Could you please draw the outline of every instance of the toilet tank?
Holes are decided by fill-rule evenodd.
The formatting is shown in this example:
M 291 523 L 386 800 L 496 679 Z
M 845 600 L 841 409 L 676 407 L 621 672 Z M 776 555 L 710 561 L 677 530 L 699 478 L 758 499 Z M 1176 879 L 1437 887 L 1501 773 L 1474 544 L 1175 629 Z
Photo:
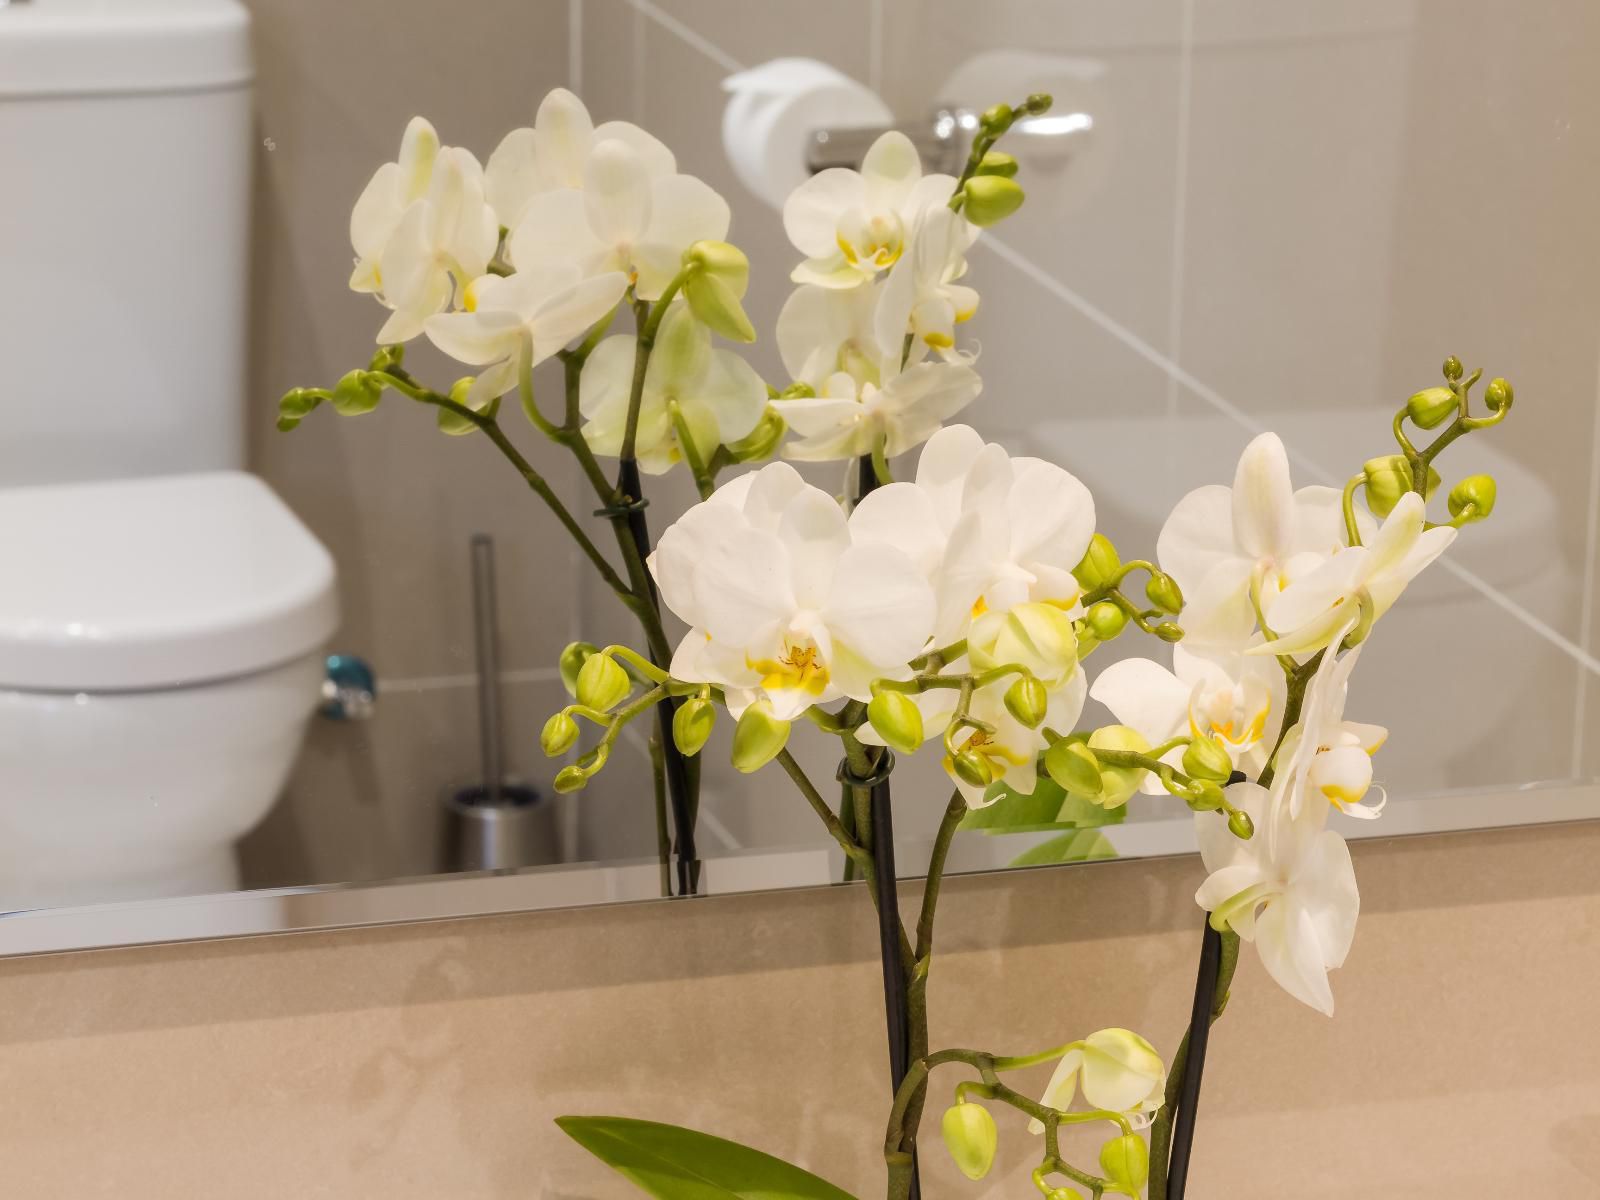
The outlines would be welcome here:
M 243 466 L 251 110 L 248 14 L 233 0 L 0 0 L 0 413 L 0 486 L 192 472 Z

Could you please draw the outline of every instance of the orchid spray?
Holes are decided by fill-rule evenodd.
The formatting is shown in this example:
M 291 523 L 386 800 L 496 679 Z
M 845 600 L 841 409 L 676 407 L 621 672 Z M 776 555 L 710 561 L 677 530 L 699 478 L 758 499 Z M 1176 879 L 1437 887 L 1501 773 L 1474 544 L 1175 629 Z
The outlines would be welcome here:
M 577 97 L 558 90 L 480 166 L 418 118 L 355 205 L 353 286 L 389 309 L 372 362 L 329 389 L 296 389 L 281 400 L 279 427 L 291 430 L 324 401 L 344 416 L 370 412 L 388 390 L 434 408 L 445 434 L 483 433 L 561 523 L 640 627 L 645 647 L 570 645 L 560 667 L 574 701 L 546 721 L 540 743 L 550 756 L 576 755 L 555 775 L 558 792 L 578 792 L 602 769 L 625 726 L 656 714 L 657 809 L 674 814 L 679 892 L 694 890 L 693 817 L 698 760 L 722 711 L 733 721 L 732 762 L 740 771 L 783 770 L 867 887 L 882 937 L 893 1091 L 882 1145 L 890 1200 L 918 1194 L 917 1137 L 935 1069 L 965 1068 L 939 1123 L 949 1154 L 970 1179 L 987 1175 L 999 1145 L 995 1106 L 1019 1111 L 1043 1144 L 1033 1182 L 1046 1197 L 1183 1196 L 1207 1028 L 1223 1010 L 1242 941 L 1289 996 L 1332 1015 L 1330 975 L 1351 948 L 1360 903 L 1351 858 L 1329 812 L 1375 820 L 1384 808 L 1372 761 L 1387 731 L 1345 719 L 1349 680 L 1374 625 L 1464 526 L 1491 515 L 1495 481 L 1473 475 L 1448 490 L 1445 521 L 1429 519 L 1440 453 L 1458 438 L 1506 419 L 1514 392 L 1495 378 L 1476 412 L 1470 395 L 1481 375 L 1446 359 L 1443 384 L 1416 393 L 1394 417 L 1397 453 L 1367 461 L 1341 489 L 1293 486 L 1283 443 L 1264 433 L 1246 446 L 1230 486 L 1204 486 L 1181 499 L 1159 535 L 1155 559 L 1125 559 L 1096 526 L 1090 492 L 1061 466 L 1011 452 L 952 420 L 982 393 L 976 356 L 960 339 L 980 300 L 964 279 L 973 242 L 1024 202 L 1015 160 L 996 147 L 1012 126 L 1050 108 L 1045 95 L 985 111 L 961 176 L 926 174 L 906 137 L 885 133 L 857 169 L 824 170 L 790 195 L 782 219 L 799 258 L 775 334 L 787 378 L 774 387 L 720 342 L 755 339 L 742 305 L 750 264 L 727 239 L 728 205 L 639 127 L 593 123 Z M 1204 873 L 1195 898 L 1206 914 L 1193 1020 L 1169 1061 L 1139 1033 L 1111 1027 L 1022 1055 L 930 1047 L 927 1000 L 937 906 L 948 853 L 959 830 L 1056 830 L 1026 862 L 1093 857 L 1093 835 L 1141 795 L 1175 796 L 1193 810 Z M 640 1119 L 576 1116 L 559 1122 L 579 1142 L 653 1195 L 848 1195 L 816 1174 L 708 1134 Z M 951 781 L 914 925 L 904 925 L 894 896 L 892 815 L 893 761 L 929 748 Z M 574 456 L 614 531 L 620 569 L 593 542 L 499 422 L 501 398 L 514 392 L 532 429 Z M 640 479 L 684 465 L 702 497 L 650 546 Z M 831 802 L 788 749 L 796 723 L 839 741 L 841 791 Z M 438 391 L 404 369 L 403 342 L 420 335 L 477 372 Z M 1124 659 L 1087 680 L 1088 656 L 1132 627 L 1163 648 L 1159 657 Z M 533 366 L 553 356 L 564 367 L 565 408 L 552 420 L 533 395 Z M 1037 1099 L 1007 1084 L 1007 1073 L 1054 1060 L 1055 1074 Z M 790 462 L 844 464 L 840 494 L 813 485 Z M 1116 723 L 1081 725 L 1088 699 L 1107 707 Z M 721 483 L 726 470 L 782 455 Z M 916 450 L 907 479 L 891 472 Z M 673 646 L 668 615 L 687 628 Z

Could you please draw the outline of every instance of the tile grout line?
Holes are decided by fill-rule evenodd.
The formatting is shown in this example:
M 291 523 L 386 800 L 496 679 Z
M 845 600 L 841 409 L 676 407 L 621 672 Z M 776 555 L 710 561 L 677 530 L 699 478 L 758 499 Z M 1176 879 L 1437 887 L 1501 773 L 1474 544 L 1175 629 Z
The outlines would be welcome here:
M 1266 427 L 1138 336 L 997 238 L 989 237 L 978 242 L 1067 304 L 1189 391 L 1251 433 L 1266 432 Z M 1592 673 L 1600 677 L 1600 659 L 1515 602 L 1468 569 L 1447 558 L 1441 560 L 1443 568 Z M 649 0 L 628 0 L 631 6 L 727 70 L 743 70 L 737 60 Z M 1290 460 L 1329 486 L 1338 486 L 1336 478 L 1313 460 L 1286 446 Z
M 409 693 L 475 687 L 479 678 L 475 673 L 450 675 L 407 677 L 380 680 L 380 695 L 395 692 Z M 560 681 L 560 669 L 553 667 L 536 667 L 500 671 L 499 683 L 514 685 Z
M 1182 343 L 1183 289 L 1185 285 L 1187 205 L 1189 142 L 1192 96 L 1192 66 L 1194 43 L 1194 0 L 1183 0 L 1181 13 L 1178 95 L 1179 100 L 1175 172 L 1175 192 L 1167 340 L 1167 353 L 1172 363 L 1182 362 Z M 1179 384 L 1170 374 L 1167 380 L 1167 416 L 1170 422 L 1178 416 Z
M 1580 642 L 1585 650 L 1590 649 L 1592 628 L 1595 616 L 1596 593 L 1600 588 L 1600 368 L 1597 377 L 1590 479 L 1589 483 L 1585 557 L 1578 631 Z M 1578 778 L 1582 770 L 1585 745 L 1585 721 L 1590 680 L 1580 673 L 1575 690 L 1574 707 L 1574 723 L 1571 778 Z
M 738 72 L 744 70 L 744 66 L 725 51 L 678 18 L 664 11 L 650 0 L 626 0 L 633 8 L 729 72 Z
M 1267 432 L 1266 426 L 1164 355 L 1149 343 L 998 238 L 989 237 L 975 244 L 985 247 L 1148 362 L 1250 433 Z M 1513 600 L 1466 567 L 1448 558 L 1440 559 L 1441 567 L 1592 673 L 1600 677 L 1600 659 Z M 1337 487 L 1341 482 L 1318 462 L 1286 444 L 1289 460 L 1321 483 Z

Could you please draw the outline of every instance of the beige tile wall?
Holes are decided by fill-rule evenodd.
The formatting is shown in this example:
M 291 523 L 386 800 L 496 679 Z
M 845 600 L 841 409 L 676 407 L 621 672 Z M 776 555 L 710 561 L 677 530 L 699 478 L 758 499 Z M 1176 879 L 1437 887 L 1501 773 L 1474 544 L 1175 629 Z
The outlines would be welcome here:
M 37 1200 L 517 1199 L 634 1195 L 550 1125 L 560 1113 L 607 1112 L 679 1120 L 796 1158 L 864 1197 L 882 1187 L 875 1151 L 886 1083 L 873 919 L 861 890 L 839 888 L 274 939 L 0 962 L 0 1172 L 7 1194 Z M 1286 998 L 1247 956 L 1228 1012 L 1215 1031 L 1191 1195 L 1198 1200 L 1343 1200 L 1351 1195 L 1417 1200 L 1600 1194 L 1600 1048 L 1592 1002 L 1600 977 L 1600 895 L 1594 883 L 1600 824 L 1357 844 L 1365 910 L 1353 954 L 1334 979 L 1340 1012 L 1331 1022 Z M 969 877 L 948 886 L 933 993 L 934 1041 L 1018 1052 L 1117 1022 L 1143 1030 L 1169 1054 L 1192 993 L 1198 862 L 1184 859 Z M 982 1188 L 956 1180 L 929 1132 L 929 1195 L 1024 1195 L 1037 1141 L 1003 1120 L 1001 1164 Z

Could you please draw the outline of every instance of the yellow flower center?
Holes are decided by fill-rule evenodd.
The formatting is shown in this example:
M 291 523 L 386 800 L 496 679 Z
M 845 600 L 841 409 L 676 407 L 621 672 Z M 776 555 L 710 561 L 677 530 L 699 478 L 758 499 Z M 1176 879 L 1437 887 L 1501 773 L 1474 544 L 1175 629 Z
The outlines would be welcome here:
M 829 682 L 829 672 L 814 643 L 798 646 L 785 642 L 784 653 L 774 659 L 747 660 L 747 664 L 762 675 L 761 686 L 768 691 L 800 690 L 813 695 L 821 695 Z

